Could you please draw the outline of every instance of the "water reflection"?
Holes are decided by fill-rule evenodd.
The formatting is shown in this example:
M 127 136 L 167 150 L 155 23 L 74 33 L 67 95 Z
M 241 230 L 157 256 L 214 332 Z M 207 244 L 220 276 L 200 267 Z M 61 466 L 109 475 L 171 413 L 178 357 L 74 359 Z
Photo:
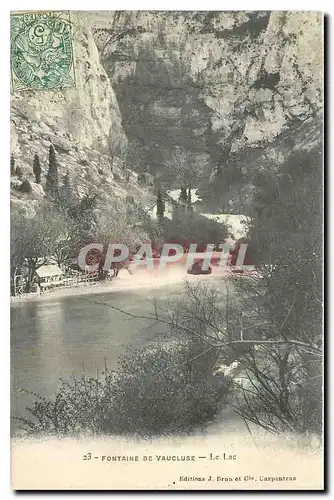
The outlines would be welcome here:
M 116 368 L 118 356 L 124 351 L 124 345 L 139 347 L 156 340 L 158 333 L 165 331 L 164 326 L 148 328 L 149 321 L 142 319 L 132 320 L 104 304 L 112 304 L 118 308 L 127 310 L 136 315 L 152 314 L 154 297 L 161 306 L 167 300 L 176 301 L 183 288 L 179 285 L 158 290 L 114 293 L 79 296 L 71 296 L 45 301 L 28 302 L 14 305 L 11 312 L 11 341 L 12 415 L 20 416 L 24 414 L 25 407 L 35 399 L 31 396 L 19 394 L 18 389 L 23 388 L 47 396 L 52 396 L 58 388 L 60 377 L 66 379 L 73 374 L 82 373 L 83 367 L 87 375 L 95 375 L 97 368 L 102 369 L 106 360 L 109 368 Z

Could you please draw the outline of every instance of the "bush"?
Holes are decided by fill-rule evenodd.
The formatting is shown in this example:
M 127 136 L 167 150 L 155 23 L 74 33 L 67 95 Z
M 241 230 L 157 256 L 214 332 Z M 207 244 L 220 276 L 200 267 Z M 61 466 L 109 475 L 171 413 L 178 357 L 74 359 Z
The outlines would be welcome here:
M 137 181 L 139 185 L 146 186 L 153 186 L 154 184 L 154 177 L 150 174 L 147 172 L 143 172 L 138 175 Z
M 68 382 L 63 381 L 54 401 L 39 397 L 32 407 L 28 409 L 34 420 L 19 418 L 26 431 L 33 434 L 76 435 L 81 433 L 106 434 L 126 434 L 151 435 L 189 432 L 198 426 L 209 422 L 224 405 L 232 383 L 226 377 L 213 375 L 208 354 L 195 358 L 196 354 L 204 352 L 203 345 L 198 345 L 193 342 L 178 341 L 167 346 L 152 346 L 134 351 L 129 350 L 120 358 L 119 369 L 115 371 L 105 370 L 101 377 L 89 378 L 83 376 L 78 379 L 74 377 Z
M 120 359 L 120 369 L 115 375 L 113 391 L 110 395 L 114 402 L 107 414 L 105 432 L 110 433 L 114 432 L 123 433 L 134 432 L 142 434 L 156 434 L 180 432 L 188 432 L 201 425 L 211 421 L 225 402 L 229 389 L 229 381 L 213 376 L 212 371 L 208 369 L 209 364 L 203 360 L 196 365 L 190 361 L 199 352 L 204 351 L 204 346 L 200 347 L 194 351 L 192 343 L 177 344 L 167 347 L 157 346 L 127 353 Z
M 32 187 L 30 183 L 26 178 L 22 183 L 19 188 L 20 191 L 27 194 L 31 194 L 32 192 Z

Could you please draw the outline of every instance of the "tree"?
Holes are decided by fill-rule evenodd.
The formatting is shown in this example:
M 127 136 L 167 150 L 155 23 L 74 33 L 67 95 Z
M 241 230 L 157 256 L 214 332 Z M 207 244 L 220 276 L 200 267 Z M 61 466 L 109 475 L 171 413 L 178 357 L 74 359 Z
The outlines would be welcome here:
M 15 171 L 16 176 L 20 179 L 22 179 L 23 175 L 23 172 L 20 166 L 17 166 L 16 169 L 16 173 Z
M 154 178 L 151 174 L 147 172 L 143 172 L 138 175 L 137 181 L 139 185 L 149 186 L 153 186 L 154 184 Z
M 187 210 L 190 211 L 192 210 L 192 206 L 191 205 L 192 203 L 191 188 L 188 188 L 187 199 Z
M 244 393 L 244 403 L 239 411 L 242 416 L 254 422 L 259 419 L 265 428 L 282 430 L 293 429 L 302 432 L 321 432 L 322 420 L 322 259 L 319 249 L 322 239 L 322 180 L 321 171 L 322 155 L 321 146 L 309 151 L 296 151 L 275 171 L 267 171 L 257 178 L 257 186 L 250 229 L 250 238 L 256 250 L 255 256 L 262 273 L 262 286 L 261 307 L 257 314 L 258 321 L 265 324 L 258 328 L 258 333 L 266 339 L 278 342 L 276 346 L 253 353 L 247 361 L 249 373 L 257 387 L 253 394 Z M 248 299 L 256 295 L 253 287 L 247 290 Z M 249 307 L 245 306 L 243 310 L 250 313 Z M 259 369 L 266 365 L 268 369 Z
M 243 418 L 273 433 L 284 431 L 303 433 L 312 432 L 321 433 L 321 410 L 319 414 L 318 402 L 322 395 L 321 385 L 314 369 L 315 359 L 319 364 L 322 355 L 321 346 L 305 336 L 301 341 L 296 334 L 286 337 L 279 329 L 273 337 L 272 330 L 275 326 L 268 316 L 256 314 L 257 308 L 246 309 L 245 297 L 241 300 L 231 283 L 226 282 L 226 289 L 225 293 L 202 283 L 188 284 L 175 309 L 169 310 L 155 306 L 151 315 L 144 316 L 121 310 L 125 315 L 134 319 L 146 319 L 155 324 L 159 323 L 167 326 L 173 339 L 188 338 L 199 342 L 201 348 L 193 358 L 192 362 L 200 363 L 204 361 L 208 371 L 214 374 L 226 374 L 225 369 L 229 367 L 229 377 L 235 380 L 234 397 L 231 401 L 236 413 Z M 242 384 L 235 378 L 242 373 L 246 384 Z M 261 281 L 255 279 L 255 285 L 263 291 Z M 209 365 L 204 360 L 208 353 L 212 355 Z
M 17 214 L 13 213 L 11 214 L 10 237 L 10 258 L 11 276 L 12 280 L 20 271 L 20 267 L 24 264 L 24 258 L 25 244 L 22 231 L 25 227 L 23 218 Z
M 171 159 L 167 163 L 168 169 L 169 167 L 168 176 L 170 181 L 175 183 L 175 178 L 180 185 L 189 190 L 190 190 L 196 186 L 200 178 L 201 180 L 207 171 L 208 174 L 208 155 L 204 154 L 204 155 L 193 154 L 192 152 L 187 151 L 182 147 L 178 146 L 173 149 Z M 188 195 L 188 201 L 189 199 L 189 193 Z
M 185 206 L 186 205 L 188 200 L 187 199 L 187 191 L 185 187 L 181 187 L 181 190 L 179 198 L 179 202 L 183 205 Z
M 76 205 L 78 201 L 74 196 L 69 175 L 69 171 L 68 170 L 63 180 L 63 183 L 59 186 L 56 198 L 53 201 L 58 210 L 62 212 L 67 215 L 70 208 Z
M 63 223 L 64 229 L 64 237 L 58 243 L 56 250 L 56 258 L 57 262 L 68 266 L 73 258 L 77 255 L 81 247 L 92 241 L 96 232 L 97 223 L 96 210 L 98 198 L 97 194 L 87 193 L 80 199 L 75 196 L 71 188 L 68 172 L 62 184 L 59 188 L 56 196 L 53 200 L 51 209 L 55 220 L 60 227 Z
M 57 244 L 63 232 L 63 224 L 55 224 L 55 220 L 52 213 L 46 210 L 42 209 L 37 213 L 33 219 L 14 213 L 11 222 L 11 256 L 12 260 L 11 264 L 12 276 L 16 273 L 18 269 L 24 265 L 28 267 L 27 286 L 27 292 L 30 292 L 35 274 L 36 270 L 48 262 L 53 255 Z
M 41 169 L 39 157 L 37 153 L 36 153 L 34 157 L 33 164 L 33 170 L 35 176 L 36 182 L 37 183 L 41 183 Z
M 159 222 L 161 223 L 164 217 L 164 213 L 165 209 L 164 203 L 162 199 L 161 189 L 158 189 L 157 198 L 157 214 Z
M 100 267 L 101 273 L 103 267 L 108 248 L 108 243 L 123 243 L 129 248 L 129 256 L 133 255 L 143 243 L 147 244 L 151 241 L 149 235 L 144 228 L 149 224 L 152 225 L 152 222 L 145 209 L 142 205 L 134 200 L 130 200 L 120 203 L 115 202 L 113 209 L 113 217 L 110 217 L 110 209 L 100 213 L 93 236 L 94 240 L 104 245 L 104 251 L 96 257 L 96 262 L 100 262 Z M 128 258 L 112 266 L 115 271 L 116 277 L 119 270 L 125 268 L 127 269 L 131 261 Z
M 321 146 L 309 151 L 295 151 L 283 164 L 259 177 L 249 232 L 250 239 L 255 251 L 254 258 L 262 277 L 238 278 L 233 288 L 227 283 L 225 295 L 207 287 L 188 285 L 181 303 L 168 314 L 155 310 L 150 319 L 172 327 L 175 334 L 181 332 L 193 338 L 197 337 L 204 342 L 203 354 L 210 350 L 216 352 L 216 365 L 211 368 L 219 371 L 219 364 L 228 365 L 235 361 L 242 371 L 244 383 L 236 382 L 235 398 L 232 403 L 236 413 L 244 419 L 273 433 L 289 432 L 322 434 L 323 359 L 322 304 L 322 256 L 319 250 L 322 240 L 322 180 L 321 169 L 322 155 Z
M 70 268 L 74 257 L 77 257 L 81 241 L 81 235 L 76 226 L 72 221 L 65 217 L 65 214 L 55 211 L 53 207 L 50 210 L 50 215 L 52 226 L 54 229 L 54 233 L 58 235 L 55 241 L 51 256 L 53 260 L 57 263 L 59 267 L 63 267 L 66 269 Z M 85 244 L 83 241 L 82 246 Z
M 49 169 L 47 174 L 45 190 L 51 197 L 52 198 L 56 198 L 58 191 L 58 173 L 57 162 L 54 148 L 52 144 L 51 143 L 49 150 Z
M 240 159 L 238 163 L 234 162 L 231 158 L 227 159 L 222 159 L 222 164 L 216 168 L 215 181 L 215 189 L 222 193 L 227 192 L 231 188 L 245 183 L 245 180 L 241 170 L 240 163 Z
M 11 176 L 14 176 L 16 172 L 15 171 L 15 159 L 13 154 L 11 154 L 10 161 L 10 170 Z
M 181 244 L 188 245 L 195 242 L 198 246 L 198 252 L 201 249 L 205 249 L 207 244 L 219 245 L 228 235 L 228 227 L 224 224 L 209 219 L 202 215 L 195 212 L 186 212 L 176 209 L 173 213 L 173 220 L 165 219 L 162 224 L 165 241 L 171 241 L 178 242 Z
M 74 200 L 74 204 L 71 204 L 68 209 L 68 215 L 75 223 L 78 227 L 82 233 L 93 231 L 97 221 L 95 212 L 97 205 L 98 195 L 93 193 L 86 193 L 82 198 L 78 200 Z

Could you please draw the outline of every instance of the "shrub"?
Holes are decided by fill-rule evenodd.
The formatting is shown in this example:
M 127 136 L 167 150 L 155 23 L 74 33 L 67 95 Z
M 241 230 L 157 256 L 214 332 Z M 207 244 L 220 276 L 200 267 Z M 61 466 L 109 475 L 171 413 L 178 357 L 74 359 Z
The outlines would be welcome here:
M 137 181 L 139 185 L 146 186 L 153 186 L 154 184 L 154 177 L 150 174 L 147 172 L 143 172 L 138 175 Z
M 88 378 L 84 376 L 78 379 L 74 377 L 68 382 L 63 381 L 53 401 L 34 395 L 39 398 L 28 410 L 34 419 L 20 418 L 22 426 L 31 434 L 76 435 L 81 433 L 106 434 L 126 434 L 151 435 L 189 432 L 198 426 L 209 422 L 224 405 L 232 383 L 222 376 L 213 376 L 208 354 L 195 358 L 196 354 L 204 352 L 203 345 L 198 345 L 191 342 L 179 341 L 165 346 L 151 346 L 134 351 L 128 350 L 120 357 L 118 370 L 114 371 L 105 370 L 100 377 Z
M 127 433 L 132 432 L 143 434 L 167 434 L 177 432 L 188 432 L 199 426 L 211 421 L 225 402 L 229 389 L 229 381 L 213 377 L 212 370 L 208 370 L 208 360 L 196 364 L 189 361 L 205 349 L 202 344 L 194 350 L 193 343 L 186 343 L 176 343 L 167 347 L 156 346 L 132 352 L 128 351 L 120 360 L 120 369 L 115 375 L 112 395 L 106 394 L 108 400 L 113 399 L 113 403 L 107 413 L 105 422 L 106 426 L 105 432 Z
M 74 375 L 68 383 L 61 379 L 61 385 L 53 400 L 49 400 L 33 392 L 23 391 L 33 396 L 35 400 L 32 407 L 26 409 L 33 418 L 17 417 L 13 417 L 20 423 L 23 430 L 32 435 L 57 435 L 59 436 L 79 434 L 84 431 L 85 432 L 97 433 L 101 428 L 101 418 L 104 412 L 100 410 L 99 404 L 104 386 L 103 382 L 97 378 L 86 378 L 84 375 L 77 379 Z
M 32 187 L 30 183 L 26 178 L 22 183 L 19 188 L 20 191 L 27 194 L 31 194 L 32 192 Z

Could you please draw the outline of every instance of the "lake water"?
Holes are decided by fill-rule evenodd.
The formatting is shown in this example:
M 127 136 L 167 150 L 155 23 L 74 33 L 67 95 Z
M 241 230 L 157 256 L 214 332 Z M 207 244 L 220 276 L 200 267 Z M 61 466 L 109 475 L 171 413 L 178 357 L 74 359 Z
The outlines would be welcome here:
M 184 284 L 182 278 L 179 282 L 165 283 L 161 286 L 132 289 L 128 285 L 122 290 L 104 292 L 95 293 L 88 289 L 85 294 L 61 296 L 44 296 L 39 300 L 16 303 L 11 306 L 11 415 L 18 417 L 27 416 L 26 406 L 31 406 L 36 399 L 33 395 L 22 393 L 21 388 L 51 398 L 56 392 L 60 384 L 60 378 L 65 380 L 73 374 L 79 375 L 85 371 L 86 375 L 93 376 L 104 369 L 105 360 L 109 368 L 116 368 L 119 355 L 123 353 L 126 346 L 141 347 L 153 342 L 166 342 L 166 338 L 161 334 L 169 327 L 144 319 L 133 319 L 107 305 L 112 306 L 139 316 L 146 316 L 154 314 L 154 299 L 158 307 L 165 309 L 177 302 L 184 291 Z M 247 436 L 248 431 L 243 422 L 228 405 L 216 422 L 209 425 L 206 432 L 213 435 L 217 432 L 234 433 Z M 196 276 L 193 281 L 206 283 L 221 291 L 223 301 L 226 290 L 226 281 L 220 277 Z M 12 419 L 12 430 L 14 434 L 19 427 L 18 422 Z M 122 287 L 125 282 L 118 280 Z
M 11 311 L 11 385 L 12 391 L 11 406 L 12 416 L 24 416 L 25 407 L 34 400 L 33 396 L 21 393 L 20 388 L 50 397 L 58 390 L 60 378 L 66 379 L 74 373 L 78 375 L 84 371 L 88 375 L 95 375 L 98 369 L 103 370 L 106 361 L 109 368 L 116 368 L 119 355 L 124 351 L 124 345 L 140 347 L 152 342 L 164 342 L 160 335 L 167 328 L 159 324 L 148 329 L 150 322 L 144 319 L 130 319 L 122 313 L 109 307 L 108 304 L 130 312 L 136 315 L 148 315 L 153 313 L 153 300 L 156 299 L 158 306 L 162 307 L 177 301 L 185 286 L 181 283 L 151 289 L 125 290 L 109 293 L 91 293 L 84 295 L 73 295 L 55 298 L 51 293 L 48 299 L 23 302 L 13 305 Z

